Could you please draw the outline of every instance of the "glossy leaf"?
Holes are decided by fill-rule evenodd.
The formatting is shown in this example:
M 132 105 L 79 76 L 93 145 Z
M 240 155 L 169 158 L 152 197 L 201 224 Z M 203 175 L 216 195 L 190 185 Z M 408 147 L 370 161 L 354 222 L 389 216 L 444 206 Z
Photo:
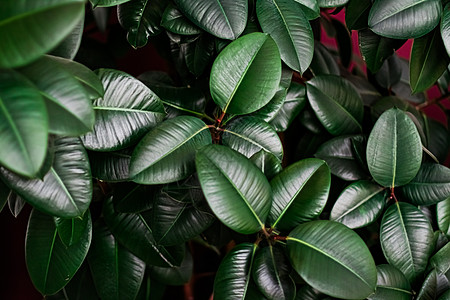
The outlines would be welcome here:
M 314 43 L 314 55 L 310 66 L 310 70 L 312 71 L 315 76 L 322 75 L 340 75 L 340 71 L 339 66 L 335 58 L 325 46 L 321 43 Z
M 424 35 L 429 32 L 438 25 L 442 9 L 441 1 L 437 0 L 380 0 L 375 1 L 370 11 L 368 22 L 370 28 L 379 35 L 391 38 L 402 39 L 416 38 Z
M 426 146 L 440 162 L 444 162 L 450 149 L 450 137 L 447 132 L 447 128 L 443 124 L 436 120 L 428 117 L 424 116 L 424 125 L 423 127 L 427 142 Z
M 103 210 L 104 219 L 106 223 L 116 239 L 131 252 L 142 260 L 147 264 L 165 267 L 172 267 L 180 264 L 184 256 L 184 247 L 165 247 L 157 244 L 154 238 L 152 230 L 150 226 L 149 217 L 148 213 L 131 214 L 115 212 L 111 197 L 104 203 Z
M 433 242 L 433 232 L 430 223 L 423 213 L 418 209 L 410 204 L 402 202 L 397 202 L 389 207 L 385 213 L 381 222 L 380 235 L 380 240 L 384 255 L 389 263 L 403 272 L 410 282 L 413 281 L 424 272 L 427 265 L 428 259 L 433 249 L 432 240 Z
M 409 61 L 403 59 L 399 59 L 399 65 L 401 72 L 400 80 L 396 83 L 391 86 L 392 90 L 397 96 L 407 100 L 414 103 L 421 103 L 425 102 L 425 93 L 418 93 L 412 94 L 410 83 L 410 78 L 409 74 L 410 72 Z
M 63 58 L 67 59 L 72 60 L 74 59 L 80 47 L 83 33 L 84 29 L 84 25 L 85 17 L 83 16 L 79 21 L 74 28 L 69 34 L 56 48 L 52 50 L 49 54 Z
M 447 68 L 450 61 L 440 35 L 440 31 L 437 29 L 422 37 L 415 39 L 413 45 L 411 52 L 410 67 L 410 82 L 412 93 L 422 92 L 434 85 L 435 83 Z
M 289 299 L 293 300 L 295 297 L 296 288 L 294 282 L 290 276 L 291 268 L 288 260 L 284 253 L 280 248 L 269 245 L 268 247 L 265 247 L 256 252 L 252 269 L 252 276 L 261 292 L 269 299 Z
M 24 76 L 12 70 L 0 70 L 0 103 L 1 107 L 0 116 L 0 132 L 2 132 L 2 137 L 0 140 L 0 163 L 4 166 L 17 173 L 30 177 L 36 175 L 43 164 L 47 150 L 47 134 L 48 128 L 47 113 L 44 101 L 39 92 L 32 83 L 27 80 Z
M 346 187 L 342 192 L 336 201 L 331 211 L 330 220 L 337 221 L 353 229 L 366 226 L 374 221 L 379 217 L 383 210 L 386 199 L 386 194 L 385 189 L 368 181 L 357 181 Z
M 194 24 L 185 16 L 181 13 L 177 7 L 170 3 L 166 8 L 162 16 L 161 25 L 168 30 L 174 33 L 184 35 L 193 35 L 201 33 L 201 29 Z
M 354 146 L 354 142 L 355 140 L 363 142 L 365 138 L 361 135 L 355 135 L 351 136 L 344 136 L 336 137 L 328 141 L 321 145 L 315 154 L 316 157 L 325 160 L 330 168 L 332 174 L 344 180 L 351 181 L 364 179 L 368 179 L 368 175 L 359 162 Z
M 185 53 L 185 58 L 186 64 L 190 72 L 197 77 L 201 76 L 207 68 L 212 61 L 214 53 L 215 45 L 213 37 L 210 35 L 205 34 L 201 34 L 196 40 L 190 43 L 182 45 L 182 48 L 184 45 Z
M 309 20 L 312 20 L 318 18 L 320 15 L 320 9 L 318 5 L 317 0 L 294 0 L 297 2 L 302 5 L 302 9 L 304 13 Z
M 347 81 L 337 76 L 329 75 L 322 75 L 315 77 L 307 82 L 307 96 L 310 104 L 321 123 L 327 130 L 330 134 L 337 135 L 348 134 L 361 132 L 362 129 L 361 124 L 363 117 L 363 104 L 359 95 L 353 86 Z
M 127 2 L 132 1 L 130 0 L 90 0 L 90 1 L 92 4 L 93 8 L 100 7 L 107 7 L 114 6 Z
M 103 181 L 112 182 L 119 182 L 126 181 L 130 180 L 129 171 L 129 166 L 131 158 L 131 154 L 127 151 L 123 151 L 111 152 L 94 152 L 92 151 L 88 152 L 90 163 L 91 165 L 92 177 Z
M 270 209 L 272 192 L 269 183 L 262 172 L 251 162 L 244 156 L 233 150 L 227 147 L 219 145 L 210 145 L 199 150 L 196 156 L 196 166 L 200 183 L 204 194 L 209 205 L 216 216 L 228 227 L 240 233 L 247 234 L 255 233 L 265 227 L 264 223 Z
M 218 55 L 212 67 L 210 81 L 210 87 L 211 95 L 215 103 L 225 112 L 233 114 L 246 114 L 257 110 L 269 102 L 278 89 L 281 76 L 281 62 L 277 46 L 273 40 L 269 35 L 261 33 L 252 33 L 238 39 L 230 44 L 223 50 Z
M 193 259 L 191 253 L 187 250 L 186 250 L 184 258 L 180 266 L 170 267 L 172 268 L 152 266 L 148 266 L 150 276 L 160 283 L 173 286 L 176 285 L 183 285 L 188 283 L 193 274 Z
M 415 178 L 401 189 L 404 196 L 414 204 L 417 205 L 431 205 L 444 200 L 450 197 L 450 169 L 442 165 L 431 163 L 421 164 L 421 167 Z
M 151 1 L 143 0 L 132 0 L 118 6 L 117 12 L 119 21 L 123 28 L 127 29 L 127 39 L 131 46 L 135 48 L 143 47 L 147 44 L 149 37 L 156 35 L 161 32 L 162 28 L 160 24 L 162 16 L 167 4 L 167 2 L 163 0 L 155 0 Z
M 376 82 L 382 87 L 386 89 L 391 89 L 392 87 L 400 82 L 402 73 L 402 68 L 400 64 L 400 59 L 394 54 L 386 59 L 379 70 L 375 75 Z
M 324 161 L 314 158 L 310 158 L 299 161 L 287 167 L 271 180 L 271 185 L 273 192 L 273 203 L 269 215 L 268 221 L 272 228 L 276 228 L 280 230 L 289 230 L 299 224 L 313 219 L 321 213 L 327 201 L 331 180 L 330 170 Z
M 232 300 L 244 299 L 246 295 L 247 289 L 251 279 L 250 279 L 254 257 L 257 249 L 257 245 L 248 243 L 242 243 L 233 248 L 222 261 L 217 272 L 214 283 L 214 299 L 221 300 L 221 299 Z
M 260 151 L 254 154 L 250 157 L 250 161 L 251 161 L 263 172 L 266 177 L 270 180 L 277 174 L 282 170 L 282 168 L 281 161 L 275 156 L 271 153 L 267 152 L 263 150 L 260 150 Z
M 174 0 L 179 9 L 195 24 L 204 30 L 217 37 L 223 39 L 233 40 L 239 37 L 247 24 L 248 4 L 247 0 L 236 0 L 232 1 L 228 0 L 221 0 L 215 1 L 201 0 L 193 2 L 186 0 Z
M 385 264 L 377 266 L 377 285 L 375 293 L 367 298 L 370 300 L 380 300 L 389 299 L 408 300 L 412 299 L 412 295 L 411 288 L 410 284 L 405 275 L 396 268 L 388 264 Z
M 92 180 L 88 158 L 85 150 L 78 138 L 73 138 L 65 137 L 55 139 L 54 144 L 55 157 L 52 166 L 43 179 L 26 179 L 4 169 L 0 169 L 0 175 L 5 182 L 16 192 L 28 202 L 40 210 L 49 214 L 65 218 L 72 218 L 80 216 L 87 210 L 90 204 L 92 196 Z
M 420 113 L 418 113 L 416 108 L 407 101 L 395 96 L 386 96 L 388 97 L 383 97 L 374 102 L 371 108 L 371 114 L 374 121 L 376 121 L 383 113 L 391 108 L 395 107 L 401 110 L 411 114 L 419 120 L 422 120 Z
M 342 6 L 346 4 L 350 0 L 317 0 L 319 7 L 324 8 L 330 8 Z
M 269 122 L 275 118 L 278 113 L 281 109 L 286 99 L 287 92 L 287 88 L 281 87 L 280 83 L 280 88 L 266 105 L 252 114 L 254 116 L 261 119 L 266 122 Z
M 381 185 L 387 187 L 394 187 L 404 185 L 410 182 L 416 175 L 420 168 L 422 157 L 422 146 L 419 134 L 412 120 L 402 111 L 396 108 L 392 108 L 383 113 L 374 125 L 369 137 L 367 147 L 367 158 L 369 170 L 375 181 Z
M 155 184 L 172 182 L 183 179 L 194 172 L 194 159 L 195 153 L 199 148 L 212 142 L 211 135 L 206 124 L 199 119 L 188 116 L 182 116 L 166 121 L 147 134 L 136 147 L 131 158 L 130 167 L 130 175 L 135 182 L 143 184 Z
M 93 239 L 88 258 L 89 264 L 95 285 L 100 298 L 105 299 L 135 299 L 143 279 L 146 265 L 143 261 L 131 253 L 118 242 L 101 219 L 94 224 L 93 235 Z
M 346 7 L 345 20 L 346 25 L 349 30 L 360 30 L 368 27 L 368 18 L 371 6 L 372 6 L 372 0 L 349 0 Z
M 21 69 L 20 72 L 33 82 L 39 90 L 44 99 L 49 116 L 49 131 L 54 134 L 70 136 L 79 136 L 93 129 L 95 118 L 89 95 L 79 80 L 72 74 L 66 70 L 60 59 L 56 59 L 51 56 L 45 56 Z
M 450 57 L 450 4 L 448 3 L 447 3 L 443 11 L 440 27 L 442 39 L 444 43 L 447 53 Z
M 264 32 L 270 34 L 275 41 L 280 51 L 281 59 L 291 68 L 301 73 L 305 72 L 310 65 L 313 55 L 313 47 L 314 43 L 312 30 L 307 17 L 306 17 L 300 4 L 291 0 L 258 0 L 256 3 L 256 10 L 259 22 Z
M 440 202 L 436 205 L 436 217 L 438 224 L 439 229 L 443 232 L 448 236 L 450 236 L 450 197 Z
M 26 201 L 21 198 L 23 197 L 21 197 L 12 191 L 11 190 L 7 196 L 7 198 L 8 206 L 11 213 L 15 218 L 17 218 L 25 206 L 26 202 Z
M 294 268 L 307 283 L 316 289 L 330 296 L 347 299 L 359 299 L 366 298 L 375 291 L 377 276 L 375 264 L 371 254 L 363 240 L 353 231 L 340 223 L 322 220 L 318 220 L 299 225 L 288 235 L 287 250 Z
M 444 276 L 440 274 L 434 269 L 426 276 L 426 277 L 415 299 L 420 300 L 431 300 L 436 299 L 441 293 L 450 289 L 449 280 Z M 444 300 L 449 298 L 443 298 Z
M 113 199 L 112 199 L 115 211 L 123 213 L 139 213 L 147 211 L 153 208 L 153 203 L 155 199 L 157 194 L 160 192 L 161 188 L 160 186 L 147 185 L 140 185 L 130 182 L 125 182 L 118 184 L 114 185 L 113 195 Z
M 97 71 L 105 89 L 105 95 L 101 98 L 94 100 L 93 104 L 95 113 L 96 120 L 93 131 L 88 133 L 82 137 L 82 141 L 87 149 L 102 151 L 109 151 L 124 148 L 137 141 L 150 129 L 154 127 L 164 119 L 165 115 L 164 107 L 157 95 L 155 94 L 139 81 L 126 73 L 120 71 L 109 69 L 101 69 Z
M 74 275 L 84 260 L 88 252 L 90 246 L 92 234 L 92 224 L 90 219 L 79 241 L 68 248 L 62 243 L 58 236 L 56 227 L 52 217 L 33 209 L 31 214 L 26 235 L 25 254 L 28 272 L 35 287 L 44 295 L 50 295 L 55 293 L 64 287 Z
M 430 260 L 430 265 L 436 269 L 437 273 L 442 275 L 443 274 L 445 275 L 450 269 L 450 243 L 448 243 L 440 249 Z
M 55 217 L 54 220 L 58 233 L 58 235 L 62 243 L 67 247 L 69 247 L 75 244 L 82 238 L 86 228 L 91 221 L 91 215 L 88 209 L 82 216 L 75 218 L 70 219 L 66 219 L 58 217 Z
M 31 62 L 52 49 L 60 43 L 77 25 L 84 15 L 85 0 L 24 0 L 19 5 L 14 1 L 2 1 L 0 8 L 0 36 L 2 36 L 2 42 L 0 48 L 0 68 L 6 68 L 23 66 Z
M 262 150 L 273 154 L 281 161 L 283 157 L 283 148 L 280 140 L 276 132 L 265 122 L 255 117 L 247 116 L 234 120 L 227 125 L 222 134 L 222 141 L 223 145 L 227 146 L 247 157 L 249 157 Z

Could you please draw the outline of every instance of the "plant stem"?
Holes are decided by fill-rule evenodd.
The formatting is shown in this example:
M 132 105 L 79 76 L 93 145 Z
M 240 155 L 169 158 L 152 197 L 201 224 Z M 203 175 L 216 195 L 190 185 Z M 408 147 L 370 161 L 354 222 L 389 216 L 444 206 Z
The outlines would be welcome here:
M 395 187 L 391 187 L 391 190 L 390 199 L 394 199 L 397 204 L 398 202 L 398 201 L 395 195 L 394 188 Z

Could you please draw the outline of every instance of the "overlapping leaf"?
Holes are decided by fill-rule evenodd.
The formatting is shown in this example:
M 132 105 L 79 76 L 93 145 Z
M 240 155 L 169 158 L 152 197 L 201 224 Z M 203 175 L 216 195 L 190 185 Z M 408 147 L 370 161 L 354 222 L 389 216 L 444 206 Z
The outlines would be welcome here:
M 319 7 L 328 8 L 330 8 L 342 6 L 346 4 L 350 0 L 317 0 Z
M 387 299 L 410 300 L 412 297 L 411 286 L 405 275 L 396 268 L 388 264 L 385 264 L 377 266 L 377 283 L 376 292 L 372 295 L 367 298 L 370 300 L 382 300 Z
M 371 6 L 372 6 L 372 0 L 349 0 L 346 7 L 345 20 L 346 25 L 349 30 L 360 30 L 368 27 L 368 18 Z
M 126 181 L 130 180 L 129 171 L 129 166 L 131 158 L 131 154 L 127 151 L 121 150 L 123 151 L 111 152 L 96 152 L 92 151 L 88 152 L 90 162 L 91 166 L 92 176 L 98 179 L 109 182 L 119 182 Z
M 436 205 L 436 216 L 438 223 L 439 229 L 447 235 L 450 236 L 450 197 L 440 202 Z
M 185 35 L 193 35 L 201 33 L 201 29 L 196 26 L 179 11 L 177 7 L 170 3 L 166 8 L 162 16 L 161 25 L 168 30 L 174 33 Z
M 192 276 L 193 270 L 193 258 L 190 252 L 186 249 L 184 258 L 180 266 L 170 267 L 170 268 L 154 266 L 147 266 L 151 277 L 156 279 L 158 284 L 164 283 L 163 284 L 172 286 L 177 285 L 179 286 L 188 283 Z
M 302 9 L 308 19 L 311 20 L 316 19 L 320 14 L 320 10 L 317 0 L 294 0 L 297 2 L 302 5 Z
M 262 150 L 261 150 L 250 157 L 250 161 L 251 161 L 263 172 L 266 177 L 270 180 L 283 169 L 282 168 L 281 162 L 276 156 L 271 153 Z
M 82 216 L 74 218 L 68 219 L 63 218 L 59 217 L 55 217 L 54 220 L 58 233 L 58 235 L 62 243 L 67 247 L 69 247 L 75 244 L 82 238 L 86 228 L 91 221 L 91 215 L 88 209 Z

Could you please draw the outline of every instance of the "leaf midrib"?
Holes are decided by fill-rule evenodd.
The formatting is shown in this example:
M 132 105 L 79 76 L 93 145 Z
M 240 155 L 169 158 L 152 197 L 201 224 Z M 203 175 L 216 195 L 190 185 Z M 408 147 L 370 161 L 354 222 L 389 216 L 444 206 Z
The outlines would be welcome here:
M 432 36 L 430 41 L 427 41 L 425 47 L 427 48 L 426 51 L 425 56 L 423 60 L 422 66 L 418 75 L 416 79 L 416 82 L 414 82 L 414 87 L 412 90 L 413 93 L 417 91 L 416 90 L 421 80 L 425 69 L 428 64 L 427 63 L 429 56 L 432 51 L 432 46 L 436 37 L 436 33 L 439 31 L 435 31 Z
M 420 2 L 413 3 L 411 4 L 403 7 L 402 10 L 396 11 L 390 14 L 385 16 L 385 18 L 381 19 L 380 20 L 380 21 L 374 24 L 372 24 L 372 28 L 373 27 L 379 24 L 396 15 L 406 11 L 407 10 L 414 7 L 422 4 L 428 1 L 429 0 L 423 0 Z
M 75 209 L 77 214 L 77 215 L 81 215 L 80 211 L 73 197 L 70 193 L 65 184 L 59 175 L 53 167 L 51 167 L 50 170 L 51 173 L 53 173 L 54 177 L 59 184 L 63 191 L 66 195 Z
M 269 153 L 275 154 L 273 152 L 257 142 L 257 141 L 254 140 L 246 137 L 236 132 L 232 131 L 228 129 L 224 129 L 224 132 L 227 132 L 236 136 L 256 146 L 261 148 L 261 149 L 257 151 L 263 150 Z M 277 157 L 278 159 L 278 156 Z
M 414 262 L 414 258 L 411 249 L 411 245 L 409 239 L 409 237 L 407 233 L 405 224 L 400 206 L 398 202 L 395 203 L 397 210 L 397 212 L 399 216 L 401 226 L 400 226 L 405 238 L 409 256 L 408 257 L 411 263 L 409 265 L 412 269 L 414 274 L 416 274 L 416 272 Z
M 343 214 L 334 220 L 336 221 L 340 220 L 352 212 L 357 209 L 364 204 L 369 201 L 376 195 L 380 193 L 385 189 L 381 188 L 377 191 L 370 194 L 366 197 L 361 200 L 358 204 L 354 206 Z
M 116 107 L 98 106 L 93 106 L 93 109 L 101 111 L 101 110 L 106 111 L 114 111 L 127 112 L 140 113 L 144 113 L 148 114 L 148 113 L 165 115 L 164 113 L 140 109 L 126 108 Z
M 57 234 L 57 230 L 55 227 L 53 237 L 50 248 L 48 259 L 47 259 L 45 272 L 44 279 L 44 291 L 48 290 L 47 289 L 47 283 L 49 270 L 54 247 L 56 240 Z

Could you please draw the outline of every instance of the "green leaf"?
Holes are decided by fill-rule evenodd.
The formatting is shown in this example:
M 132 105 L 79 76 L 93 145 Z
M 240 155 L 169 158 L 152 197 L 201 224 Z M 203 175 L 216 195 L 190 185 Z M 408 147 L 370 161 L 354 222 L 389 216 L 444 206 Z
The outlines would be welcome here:
M 171 267 L 171 268 L 152 266 L 148 266 L 149 272 L 151 277 L 153 277 L 157 281 L 164 284 L 173 286 L 176 285 L 183 285 L 188 283 L 193 274 L 193 259 L 191 253 L 186 249 L 184 258 L 180 266 Z
M 246 114 L 257 110 L 269 102 L 278 90 L 281 76 L 281 62 L 277 46 L 273 40 L 269 35 L 258 32 L 246 35 L 229 44 L 217 57 L 212 67 L 210 81 L 210 87 L 211 95 L 215 103 L 225 112 L 233 114 Z
M 16 219 L 23 209 L 26 203 L 21 197 L 12 191 L 10 191 L 7 198 L 8 206 L 11 213 Z
M 26 179 L 4 169 L 0 169 L 0 177 L 17 193 L 33 206 L 42 211 L 49 214 L 65 218 L 72 218 L 80 216 L 87 210 L 90 204 L 92 196 L 92 180 L 88 158 L 85 150 L 78 138 L 63 137 L 55 139 L 54 144 L 55 157 L 52 166 L 43 179 Z
M 372 0 L 349 0 L 346 7 L 345 18 L 345 22 L 349 30 L 360 30 L 368 27 L 368 18 L 371 6 L 372 6 Z
M 123 151 L 111 152 L 94 152 L 92 151 L 88 152 L 90 163 L 91 165 L 92 177 L 103 181 L 112 182 L 121 182 L 130 180 L 129 171 L 129 166 L 131 158 L 130 150 L 121 150 Z
M 280 83 L 280 88 L 266 105 L 252 114 L 254 116 L 261 119 L 266 122 L 269 122 L 275 118 L 278 113 L 281 109 L 286 99 L 287 92 L 287 88 L 281 87 Z
M 294 268 L 307 283 L 316 289 L 330 296 L 347 299 L 359 299 L 366 298 L 375 291 L 377 276 L 376 267 L 371 254 L 363 240 L 353 231 L 340 223 L 322 220 L 318 220 L 299 225 L 287 236 L 287 251 Z
M 96 289 L 101 299 L 135 299 L 141 285 L 144 275 L 146 265 L 143 261 L 131 253 L 119 243 L 107 227 L 103 220 L 99 220 L 94 224 L 92 245 L 89 252 L 88 259 L 89 264 Z
M 443 232 L 448 236 L 450 236 L 450 197 L 436 204 L 436 217 L 439 229 Z
M 440 27 L 442 39 L 444 43 L 447 53 L 450 57 L 450 3 L 446 3 L 442 16 Z
M 295 300 L 319 300 L 323 299 L 324 296 L 325 295 L 312 287 L 306 284 L 297 289 L 296 296 Z
M 388 96 L 380 98 L 371 105 L 371 112 L 372 118 L 374 122 L 386 111 L 390 109 L 395 107 L 401 110 L 411 114 L 419 120 L 423 120 L 421 114 L 417 112 L 417 109 L 411 104 L 407 101 L 402 99 L 395 96 Z
M 426 34 L 438 25 L 440 19 L 442 8 L 441 1 L 437 0 L 376 0 L 370 11 L 368 22 L 370 28 L 379 35 L 391 38 L 402 39 L 418 38 Z
M 377 266 L 377 285 L 375 294 L 368 297 L 369 300 L 382 300 L 389 299 L 408 300 L 412 299 L 412 295 L 411 288 L 410 284 L 404 274 L 396 268 L 388 264 L 384 264 Z
M 184 47 L 186 64 L 188 68 L 191 73 L 198 77 L 204 73 L 204 72 L 210 64 L 212 60 L 214 53 L 215 46 L 215 42 L 212 36 L 207 34 L 201 34 L 196 40 L 190 43 L 181 46 Z
M 317 0 L 294 0 L 300 4 L 304 13 L 309 20 L 312 20 L 318 18 L 320 15 L 320 10 Z
M 228 227 L 240 233 L 247 234 L 254 233 L 265 228 L 264 222 L 270 210 L 272 193 L 269 183 L 262 172 L 251 162 L 244 156 L 233 150 L 227 147 L 219 145 L 209 145 L 199 150 L 196 156 L 196 166 L 200 183 L 204 194 L 209 205 L 217 217 Z
M 165 121 L 146 135 L 136 147 L 131 158 L 130 167 L 130 175 L 135 182 L 143 184 L 153 184 L 174 182 L 185 178 L 194 172 L 194 159 L 195 153 L 199 148 L 212 142 L 211 136 L 207 126 L 202 120 L 189 116 L 181 116 Z
M 27 267 L 31 280 L 38 291 L 45 295 L 50 295 L 55 293 L 64 287 L 74 275 L 81 265 L 87 254 L 90 246 L 92 234 L 92 224 L 90 218 L 79 241 L 68 248 L 62 243 L 58 236 L 56 227 L 53 218 L 35 209 L 31 214 L 26 235 L 25 252 Z
M 15 71 L 6 69 L 0 71 L 0 131 L 2 134 L 0 141 L 0 163 L 4 166 L 15 172 L 25 176 L 32 177 L 36 175 L 43 164 L 47 151 L 47 134 L 48 128 L 47 113 L 44 101 L 36 87 L 23 76 Z
M 63 244 L 67 247 L 69 247 L 75 244 L 82 238 L 85 231 L 86 226 L 91 222 L 91 217 L 90 212 L 88 209 L 82 216 L 70 219 L 66 219 L 58 217 L 55 217 L 54 220 L 58 233 L 60 239 Z
M 374 125 L 369 137 L 367 147 L 367 158 L 369 170 L 375 181 L 381 185 L 387 187 L 394 187 L 404 185 L 410 182 L 416 175 L 420 168 L 422 157 L 422 146 L 419 134 L 412 120 L 402 111 L 396 108 L 392 108 L 383 113 Z
M 182 14 L 176 6 L 170 3 L 166 8 L 162 16 L 161 25 L 165 28 L 171 32 L 182 35 L 192 35 L 199 34 L 203 31 L 195 25 L 186 17 Z
M 261 292 L 269 299 L 294 299 L 296 290 L 295 283 L 289 275 L 292 269 L 288 260 L 284 253 L 280 248 L 269 245 L 257 251 L 254 260 L 254 265 L 252 268 L 252 276 Z
M 247 157 L 249 157 L 262 150 L 273 154 L 281 161 L 283 157 L 283 148 L 280 140 L 277 134 L 268 123 L 262 121 L 256 117 L 248 116 L 240 118 L 234 120 L 227 125 L 222 134 L 222 141 L 223 145 L 227 146 Z
M 191 178 L 182 183 L 175 183 L 164 187 L 160 194 L 155 197 L 152 212 L 152 224 L 154 224 L 154 237 L 159 244 L 166 245 L 176 245 L 189 240 L 197 236 L 210 226 L 215 219 L 213 215 L 208 210 L 202 192 L 200 185 L 197 181 Z
M 256 3 L 256 10 L 259 22 L 264 32 L 270 34 L 275 41 L 280 51 L 281 59 L 291 68 L 301 73 L 305 72 L 310 65 L 313 55 L 313 50 L 314 40 L 312 30 L 307 17 L 306 17 L 300 4 L 291 0 L 258 0 Z
M 439 300 L 446 300 L 450 299 L 450 289 L 448 290 L 441 295 L 438 299 Z
M 346 5 L 349 0 L 317 0 L 319 7 L 324 8 L 330 8 L 342 6 Z
M 105 201 L 103 208 L 103 214 L 106 223 L 116 239 L 124 246 L 135 255 L 144 261 L 146 264 L 164 267 L 172 267 L 180 264 L 184 256 L 184 247 L 165 247 L 157 244 L 153 236 L 153 232 L 150 226 L 149 217 L 148 213 L 131 214 L 115 212 L 111 197 Z
M 109 7 L 114 6 L 127 2 L 132 1 L 130 0 L 90 0 L 91 4 L 92 4 L 93 8 L 100 7 Z
M 84 31 L 84 25 L 85 17 L 83 16 L 76 25 L 75 27 L 63 41 L 54 49 L 49 53 L 52 55 L 67 59 L 72 60 L 74 59 L 80 47 L 81 43 L 82 36 Z
M 368 176 L 366 172 L 362 167 L 358 159 L 354 146 L 355 141 L 364 142 L 364 136 L 360 135 L 352 135 L 350 136 L 342 136 L 336 137 L 326 142 L 320 146 L 315 154 L 316 157 L 325 160 L 330 168 L 332 174 L 344 180 L 351 181 L 364 179 L 368 179 Z
M 144 46 L 147 44 L 149 37 L 159 34 L 162 30 L 161 21 L 163 13 L 167 5 L 167 1 L 163 0 L 155 0 L 151 1 L 145 0 L 132 0 L 118 6 L 117 12 L 119 21 L 121 25 L 127 32 L 127 39 L 131 46 L 135 48 L 139 48 Z
M 440 161 L 445 161 L 447 156 L 450 149 L 450 136 L 448 135 L 447 128 L 443 124 L 436 120 L 423 115 L 424 117 L 424 124 L 423 128 L 425 132 L 427 142 L 426 146 L 436 157 Z
M 379 217 L 383 210 L 386 199 L 386 194 L 385 189 L 368 181 L 357 181 L 346 187 L 339 196 L 334 205 L 331 211 L 330 220 L 336 221 L 342 223 L 352 229 L 366 226 L 374 221 Z
M 219 300 L 225 299 L 228 300 L 236 300 L 245 298 L 250 281 L 250 277 L 251 275 L 253 262 L 257 248 L 257 244 L 243 243 L 234 247 L 226 256 L 222 261 L 217 272 L 214 283 L 214 299 Z
M 382 248 L 384 255 L 389 263 L 403 272 L 410 282 L 412 282 L 425 271 L 429 257 L 433 248 L 433 231 L 429 222 L 425 215 L 417 208 L 408 203 L 400 202 L 396 202 L 387 209 L 381 222 L 380 233 L 380 239 Z
M 316 76 L 321 75 L 340 75 L 340 71 L 339 66 L 335 58 L 325 46 L 321 43 L 314 43 L 314 55 L 310 67 L 311 72 Z
M 283 169 L 282 168 L 281 162 L 276 156 L 271 153 L 267 152 L 263 150 L 260 150 L 260 151 L 254 154 L 250 157 L 250 161 L 251 161 L 263 172 L 266 177 L 270 180 Z
M 445 276 L 439 274 L 434 268 L 427 276 L 423 282 L 419 292 L 414 299 L 421 300 L 432 300 L 437 299 L 438 295 L 445 291 L 450 290 L 450 286 L 449 281 Z M 449 298 L 443 298 L 444 300 Z
M 437 273 L 441 275 L 445 275 L 450 269 L 450 243 L 447 243 L 446 245 L 439 250 L 436 254 L 431 257 L 429 264 L 436 269 Z
M 273 191 L 273 203 L 269 215 L 268 221 L 272 228 L 276 228 L 282 230 L 289 230 L 297 225 L 311 220 L 318 216 L 322 211 L 326 203 L 328 197 L 331 181 L 331 176 L 329 168 L 324 161 L 314 158 L 309 158 L 297 162 L 289 166 L 279 173 L 270 183 Z
M 450 61 L 438 29 L 437 29 L 422 37 L 415 39 L 413 45 L 411 52 L 410 67 L 410 82 L 412 93 L 422 92 L 431 87 L 441 76 L 446 69 Z
M 142 83 L 128 74 L 120 71 L 108 69 L 101 69 L 97 71 L 105 89 L 105 94 L 103 98 L 96 99 L 93 104 L 95 113 L 96 120 L 93 131 L 82 136 L 82 141 L 87 149 L 102 151 L 107 151 L 116 150 L 127 147 L 141 138 L 150 129 L 154 127 L 164 119 L 165 115 L 164 107 L 156 94 L 155 94 Z
M 442 165 L 434 163 L 423 163 L 421 166 L 415 178 L 409 183 L 401 188 L 402 194 L 415 205 L 433 205 L 450 197 L 450 169 Z
M 363 103 L 358 93 L 350 82 L 337 76 L 331 75 L 321 75 L 314 78 L 307 82 L 307 98 L 317 117 L 328 132 L 336 136 L 345 134 L 358 133 L 362 131 L 361 123 L 363 118 Z
M 218 0 L 216 1 L 200 0 L 194 2 L 187 0 L 175 0 L 174 2 L 183 13 L 186 16 L 195 24 L 212 35 L 222 39 L 234 40 L 240 36 L 244 29 L 247 23 L 248 5 L 248 0 Z
M 94 113 L 89 96 L 82 84 L 77 79 L 74 75 L 67 71 L 61 63 L 62 59 L 55 59 L 51 56 L 45 56 L 21 69 L 20 72 L 36 85 L 44 99 L 49 116 L 49 131 L 54 134 L 70 136 L 79 136 L 93 129 L 95 118 Z
M 23 66 L 31 62 L 52 49 L 60 43 L 78 24 L 84 15 L 85 0 L 23 0 L 19 5 L 14 1 L 3 1 L 1 5 L 0 14 L 0 36 L 2 36 L 2 42 L 0 48 L 0 68 L 6 68 Z

